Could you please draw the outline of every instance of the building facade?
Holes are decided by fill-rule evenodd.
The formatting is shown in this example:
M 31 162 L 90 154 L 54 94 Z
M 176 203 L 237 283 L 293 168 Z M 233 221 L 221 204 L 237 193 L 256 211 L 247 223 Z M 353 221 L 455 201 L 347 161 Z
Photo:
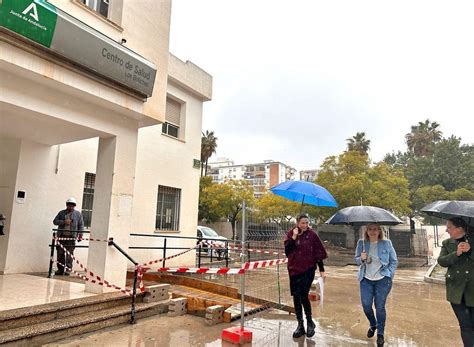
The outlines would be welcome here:
M 82 211 L 93 238 L 106 239 L 111 237 L 140 262 L 158 258 L 162 255 L 152 251 L 129 250 L 130 246 L 161 245 L 162 238 L 132 238 L 129 233 L 196 236 L 199 176 L 200 141 L 203 103 L 212 97 L 212 76 L 190 62 L 184 62 L 169 53 L 171 0 L 138 2 L 131 0 L 3 0 L 0 4 L 0 69 L 2 75 L 0 89 L 0 213 L 6 216 L 5 235 L 0 237 L 0 274 L 47 271 L 53 219 L 70 195 L 78 198 L 77 209 Z M 126 268 L 131 265 L 122 255 L 105 243 L 91 242 L 88 250 L 77 250 L 78 259 L 100 276 L 119 286 L 125 285 Z M 103 288 L 87 283 L 87 291 L 100 292 Z M 189 254 L 178 262 L 192 264 L 194 256 Z M 179 246 L 194 246 L 192 240 Z
M 231 160 L 224 158 L 218 158 L 215 162 L 209 163 L 208 176 L 213 177 L 213 182 L 222 183 L 232 179 L 237 180 L 245 180 L 253 186 L 254 190 L 254 194 L 257 198 L 263 195 L 266 189 L 268 189 L 280 183 L 293 179 L 297 170 L 281 162 L 270 160 L 265 160 L 261 163 L 236 165 Z
M 319 170 L 313 169 L 315 170 L 302 170 L 299 172 L 300 176 L 300 180 L 305 181 L 314 182 L 316 179 L 320 170 Z

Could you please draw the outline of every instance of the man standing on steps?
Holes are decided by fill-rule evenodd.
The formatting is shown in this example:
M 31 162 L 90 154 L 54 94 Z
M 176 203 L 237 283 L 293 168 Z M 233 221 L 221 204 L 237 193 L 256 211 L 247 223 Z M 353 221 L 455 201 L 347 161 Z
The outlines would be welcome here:
M 61 240 L 57 242 L 61 243 L 72 255 L 75 247 L 75 239 L 78 238 L 78 243 L 82 237 L 82 232 L 84 229 L 84 224 L 82 216 L 80 212 L 75 210 L 76 204 L 75 198 L 71 197 L 66 202 L 66 209 L 60 211 L 54 219 L 53 224 L 58 226 L 57 238 L 72 238 L 72 240 Z M 58 245 L 57 248 L 57 265 L 58 269 L 55 273 L 55 275 L 69 275 L 69 270 L 72 269 L 72 257 L 66 253 L 62 247 Z M 66 268 L 63 268 L 65 264 Z

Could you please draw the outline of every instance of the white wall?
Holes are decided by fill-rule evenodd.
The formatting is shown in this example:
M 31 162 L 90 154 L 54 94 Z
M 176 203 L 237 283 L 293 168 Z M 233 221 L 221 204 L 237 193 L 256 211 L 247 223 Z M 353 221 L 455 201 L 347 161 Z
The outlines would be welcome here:
M 13 203 L 15 193 L 16 175 L 18 168 L 19 159 L 21 147 L 21 141 L 13 139 L 0 139 L 0 211 L 6 218 L 4 229 L 5 236 L 0 236 L 0 274 L 4 267 L 6 259 L 6 252 L 8 245 L 8 241 L 10 233 L 10 228 Z
M 140 129 L 138 143 L 136 180 L 133 213 L 133 223 L 135 232 L 142 233 L 155 234 L 155 224 L 158 186 L 163 185 L 181 189 L 180 223 L 178 232 L 161 232 L 160 235 L 190 236 L 196 237 L 199 190 L 200 169 L 193 168 L 193 159 L 200 159 L 200 138 L 202 126 L 202 101 L 172 84 L 168 84 L 168 93 L 186 103 L 185 140 L 183 141 L 161 134 L 161 126 L 154 126 Z M 131 246 L 141 246 L 145 245 L 162 246 L 163 238 L 140 238 L 136 237 L 131 239 Z M 142 261 L 161 258 L 161 251 L 132 251 L 133 256 Z M 191 265 L 194 261 L 193 253 L 189 252 L 186 256 L 171 261 L 166 265 Z M 178 240 L 168 239 L 167 246 L 192 247 L 196 244 L 194 240 Z M 174 251 L 168 254 L 179 253 Z

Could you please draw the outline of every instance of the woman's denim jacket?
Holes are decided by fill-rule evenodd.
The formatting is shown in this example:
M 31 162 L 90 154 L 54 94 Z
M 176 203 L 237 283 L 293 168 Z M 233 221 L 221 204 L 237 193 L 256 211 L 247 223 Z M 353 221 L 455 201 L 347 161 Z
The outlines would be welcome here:
M 378 248 L 378 256 L 382 264 L 381 275 L 388 277 L 393 279 L 398 262 L 396 253 L 390 240 L 379 240 L 377 248 Z M 357 277 L 360 282 L 364 278 L 366 269 L 365 262 L 362 262 L 360 258 L 363 248 L 363 242 L 365 242 L 365 250 L 368 255 L 371 242 L 367 241 L 359 240 L 357 246 L 355 256 L 355 260 L 356 264 L 360 266 Z

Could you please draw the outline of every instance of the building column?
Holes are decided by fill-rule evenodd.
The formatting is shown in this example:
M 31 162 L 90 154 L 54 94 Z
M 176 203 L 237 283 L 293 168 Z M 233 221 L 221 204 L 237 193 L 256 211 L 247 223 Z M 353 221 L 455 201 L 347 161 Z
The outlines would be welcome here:
M 132 207 L 136 161 L 137 140 L 138 130 L 135 128 L 114 137 L 106 138 L 100 138 L 99 142 L 91 230 L 91 237 L 103 240 L 113 237 L 115 242 L 124 250 L 128 250 L 129 235 L 132 230 Z M 133 266 L 118 250 L 104 242 L 97 242 L 91 241 L 88 256 L 87 268 L 102 278 L 113 284 L 121 287 L 125 287 L 127 266 Z M 86 292 L 101 293 L 110 289 L 86 281 Z

